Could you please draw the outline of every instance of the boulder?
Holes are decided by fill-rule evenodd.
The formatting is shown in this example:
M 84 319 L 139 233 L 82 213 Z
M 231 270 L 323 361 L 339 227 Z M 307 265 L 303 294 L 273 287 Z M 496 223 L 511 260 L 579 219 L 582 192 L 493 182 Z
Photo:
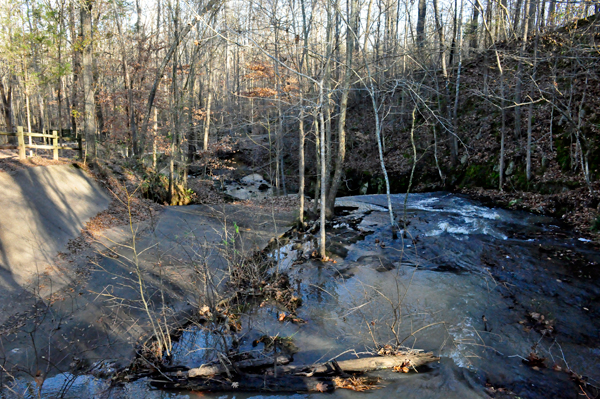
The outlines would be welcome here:
M 261 183 L 266 183 L 261 175 L 259 174 L 254 173 L 246 176 L 241 179 L 241 182 L 245 184 L 254 184 L 258 183 L 263 184 Z

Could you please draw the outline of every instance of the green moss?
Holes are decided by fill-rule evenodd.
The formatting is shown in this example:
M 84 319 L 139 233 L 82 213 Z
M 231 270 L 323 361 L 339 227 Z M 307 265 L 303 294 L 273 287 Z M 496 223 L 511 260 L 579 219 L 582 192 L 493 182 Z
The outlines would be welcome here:
M 377 194 L 381 194 L 386 192 L 386 186 L 385 181 L 383 177 L 378 177 L 371 180 L 373 181 L 369 185 L 375 188 Z
M 527 179 L 526 171 L 522 168 L 518 166 L 513 174 L 510 178 L 510 180 L 514 187 L 519 190 L 527 190 L 529 187 L 529 183 Z
M 600 216 L 598 216 L 594 221 L 591 227 L 591 230 L 596 232 L 600 231 Z
M 466 168 L 462 179 L 458 186 L 465 187 L 497 188 L 499 175 L 494 169 L 495 164 L 493 162 L 485 164 L 474 164 L 470 165 Z
M 568 171 L 571 167 L 571 155 L 569 150 L 571 145 L 570 140 L 567 134 L 560 134 L 555 141 L 555 145 L 557 154 L 557 161 L 563 171 Z
M 170 205 L 188 205 L 193 201 L 195 194 L 191 189 L 187 189 L 183 184 L 174 183 L 172 197 L 169 204 L 169 182 L 167 177 L 158 173 L 148 171 L 148 172 L 141 186 L 141 192 L 143 197 L 158 203 Z

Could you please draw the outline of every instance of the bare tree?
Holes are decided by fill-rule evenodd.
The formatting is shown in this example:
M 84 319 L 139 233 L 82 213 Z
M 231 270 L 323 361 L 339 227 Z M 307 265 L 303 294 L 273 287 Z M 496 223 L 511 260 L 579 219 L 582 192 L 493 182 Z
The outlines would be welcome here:
M 426 13 L 426 9 L 427 5 L 426 0 L 419 0 L 418 5 L 418 12 L 416 32 L 417 32 L 417 45 L 419 48 L 423 48 L 425 44 L 426 38 L 425 31 Z
M 83 72 L 84 122 L 84 134 L 86 139 L 87 153 L 93 157 L 97 155 L 96 142 L 96 131 L 94 86 L 93 77 L 93 48 L 92 25 L 92 8 L 94 4 L 94 0 L 85 0 L 80 6 L 80 12 L 82 32 L 83 60 Z

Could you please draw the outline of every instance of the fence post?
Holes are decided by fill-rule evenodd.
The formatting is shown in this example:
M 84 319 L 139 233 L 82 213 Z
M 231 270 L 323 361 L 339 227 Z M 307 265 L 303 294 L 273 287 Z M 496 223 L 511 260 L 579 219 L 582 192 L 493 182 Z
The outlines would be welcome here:
M 83 160 L 83 150 L 82 135 L 78 135 L 77 138 L 78 144 L 78 148 L 79 156 L 80 160 Z
M 18 125 L 17 130 L 18 141 L 19 159 L 21 160 L 25 160 L 26 158 L 26 151 L 24 138 L 24 134 L 23 127 Z
M 57 131 L 52 131 L 53 137 L 52 135 L 53 151 L 53 158 L 54 160 L 58 160 L 58 135 Z

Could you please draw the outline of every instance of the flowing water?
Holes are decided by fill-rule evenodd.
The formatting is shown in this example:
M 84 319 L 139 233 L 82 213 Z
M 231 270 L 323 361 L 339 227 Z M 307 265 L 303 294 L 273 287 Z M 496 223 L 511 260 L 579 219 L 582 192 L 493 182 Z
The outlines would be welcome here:
M 373 373 L 382 378 L 382 389 L 367 392 L 370 397 L 447 398 L 521 397 L 526 398 L 575 398 L 585 390 L 591 398 L 595 390 L 575 380 L 568 370 L 584 376 L 588 384 L 600 386 L 600 324 L 599 311 L 600 289 L 598 285 L 600 252 L 596 244 L 562 229 L 556 220 L 527 213 L 486 208 L 464 197 L 444 193 L 410 194 L 405 208 L 405 195 L 393 196 L 394 209 L 405 229 L 399 238 L 393 241 L 384 196 L 363 196 L 343 198 L 338 202 L 340 213 L 328 231 L 328 237 L 335 262 L 322 263 L 307 258 L 314 245 L 310 238 L 299 237 L 274 255 L 279 261 L 279 268 L 288 272 L 303 302 L 297 313 L 307 324 L 280 323 L 277 319 L 280 310 L 271 305 L 253 308 L 241 321 L 244 329 L 238 343 L 240 350 L 256 351 L 262 348 L 251 344 L 264 335 L 290 337 L 299 350 L 294 356 L 294 363 L 302 364 L 349 358 L 383 344 L 396 343 L 435 352 L 442 360 L 415 373 L 403 374 L 388 372 Z M 326 394 L 276 395 L 235 393 L 214 395 L 152 390 L 144 379 L 120 388 L 108 389 L 108 382 L 88 376 L 62 375 L 46 380 L 43 397 L 58 397 L 61 390 L 66 392 L 65 397 L 190 398 L 202 396 L 219 398 L 314 397 Z M 215 339 L 191 328 L 176 347 L 176 363 L 197 366 L 206 360 Z M 545 361 L 534 368 L 524 362 L 532 352 Z M 355 397 L 366 394 L 338 389 L 332 395 L 336 397 Z

